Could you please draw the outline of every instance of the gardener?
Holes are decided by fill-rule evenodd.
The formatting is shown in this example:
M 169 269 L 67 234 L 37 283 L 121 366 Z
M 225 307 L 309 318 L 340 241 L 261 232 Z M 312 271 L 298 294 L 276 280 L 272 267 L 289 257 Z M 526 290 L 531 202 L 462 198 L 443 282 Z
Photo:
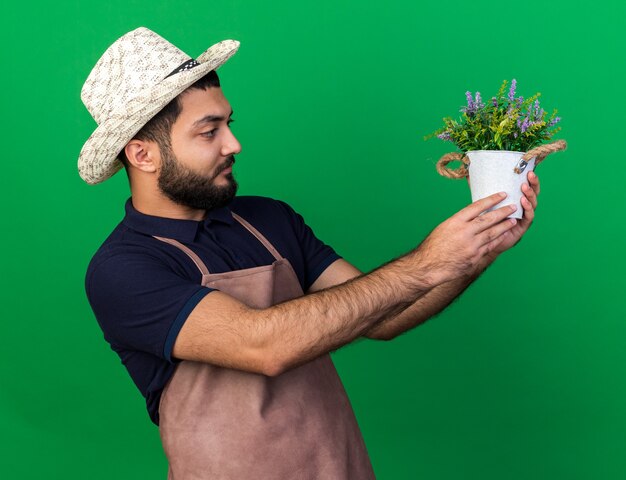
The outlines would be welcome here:
M 126 204 L 126 215 L 91 260 L 86 277 L 86 293 L 110 347 L 116 351 L 146 400 L 151 419 L 158 425 L 172 478 L 373 479 L 372 466 L 348 399 L 328 353 L 360 337 L 388 340 L 428 319 L 451 303 L 498 255 L 518 242 L 533 220 L 540 183 L 531 176 L 532 189 L 525 189 L 525 218 L 519 222 L 505 219 L 513 211 L 509 206 L 479 215 L 502 200 L 498 194 L 471 204 L 441 224 L 415 250 L 365 275 L 325 245 L 287 204 L 269 198 L 236 196 L 237 185 L 231 169 L 241 146 L 229 128 L 232 110 L 220 87 L 215 70 L 236 52 L 239 43 L 229 40 L 218 43 L 194 60 L 151 31 L 142 27 L 123 36 L 105 52 L 88 77 L 81 98 L 99 125 L 80 152 L 79 169 L 82 178 L 92 185 L 106 180 L 124 165 L 129 176 L 131 195 Z

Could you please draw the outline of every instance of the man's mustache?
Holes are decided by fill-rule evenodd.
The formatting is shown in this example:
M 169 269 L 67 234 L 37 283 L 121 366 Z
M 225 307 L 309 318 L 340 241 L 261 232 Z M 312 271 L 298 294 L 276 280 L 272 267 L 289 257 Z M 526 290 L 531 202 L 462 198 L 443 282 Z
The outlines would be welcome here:
M 235 162 L 235 157 L 231 154 L 226 160 L 216 171 L 215 176 L 216 176 L 224 170 L 232 166 Z

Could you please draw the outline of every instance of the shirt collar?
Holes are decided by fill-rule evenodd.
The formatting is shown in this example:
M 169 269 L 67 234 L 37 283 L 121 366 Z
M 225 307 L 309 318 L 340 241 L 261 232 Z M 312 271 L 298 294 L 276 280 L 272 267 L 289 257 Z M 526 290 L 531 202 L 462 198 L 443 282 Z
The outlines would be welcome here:
M 125 225 L 132 229 L 148 235 L 154 235 L 174 239 L 185 242 L 192 242 L 196 237 L 197 233 L 200 228 L 208 228 L 212 222 L 219 222 L 231 225 L 235 222 L 231 212 L 230 205 L 208 211 L 205 219 L 199 221 L 191 220 L 186 220 L 155 216 L 144 214 L 136 210 L 132 203 L 132 196 L 126 202 L 125 207 L 126 215 L 123 221 Z

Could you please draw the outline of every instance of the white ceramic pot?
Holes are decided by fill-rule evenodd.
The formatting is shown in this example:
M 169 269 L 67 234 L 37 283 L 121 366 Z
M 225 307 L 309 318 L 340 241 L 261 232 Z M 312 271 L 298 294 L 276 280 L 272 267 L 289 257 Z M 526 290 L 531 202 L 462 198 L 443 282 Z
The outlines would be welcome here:
M 521 204 L 522 192 L 521 187 L 524 182 L 528 183 L 527 176 L 529 172 L 534 170 L 535 164 L 535 156 L 529 160 L 522 173 L 515 173 L 515 168 L 520 165 L 520 161 L 525 152 L 498 150 L 478 150 L 465 153 L 469 159 L 469 179 L 471 194 L 473 202 L 504 190 L 508 195 L 504 200 L 488 211 L 494 210 L 503 206 L 511 204 L 517 205 L 517 210 L 507 218 L 514 218 L 521 219 L 523 215 L 523 208 Z

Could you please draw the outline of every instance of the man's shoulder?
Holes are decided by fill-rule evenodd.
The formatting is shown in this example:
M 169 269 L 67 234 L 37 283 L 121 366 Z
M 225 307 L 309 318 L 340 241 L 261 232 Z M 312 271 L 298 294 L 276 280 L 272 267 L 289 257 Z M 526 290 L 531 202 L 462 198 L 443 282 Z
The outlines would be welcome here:
M 113 230 L 97 249 L 92 256 L 87 267 L 85 280 L 88 282 L 95 271 L 106 264 L 107 269 L 118 269 L 122 270 L 128 266 L 129 259 L 135 259 L 139 258 L 148 259 L 152 261 L 159 261 L 157 252 L 145 235 L 140 235 L 120 222 Z
M 132 231 L 121 221 L 109 234 L 100 245 L 94 253 L 92 257 L 92 262 L 96 259 L 104 258 L 114 254 L 128 246 L 129 246 L 137 242 L 132 240 Z
M 143 233 L 136 231 L 125 224 L 123 219 L 101 244 L 92 256 L 86 270 L 86 281 L 88 282 L 94 271 L 105 265 L 107 270 L 123 269 L 129 263 L 152 261 L 162 265 L 164 251 L 162 243 Z M 236 196 L 229 205 L 230 210 L 239 215 L 256 227 L 272 233 L 284 232 L 293 226 L 295 213 L 286 202 L 267 196 L 244 195 L 246 196 Z

